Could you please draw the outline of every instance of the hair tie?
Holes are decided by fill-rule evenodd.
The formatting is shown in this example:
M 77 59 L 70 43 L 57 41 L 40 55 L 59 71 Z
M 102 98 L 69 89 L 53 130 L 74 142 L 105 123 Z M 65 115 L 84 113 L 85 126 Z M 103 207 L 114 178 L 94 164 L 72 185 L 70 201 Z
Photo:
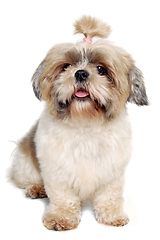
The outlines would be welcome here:
M 83 38 L 83 40 L 90 44 L 92 43 L 92 39 L 88 38 Z

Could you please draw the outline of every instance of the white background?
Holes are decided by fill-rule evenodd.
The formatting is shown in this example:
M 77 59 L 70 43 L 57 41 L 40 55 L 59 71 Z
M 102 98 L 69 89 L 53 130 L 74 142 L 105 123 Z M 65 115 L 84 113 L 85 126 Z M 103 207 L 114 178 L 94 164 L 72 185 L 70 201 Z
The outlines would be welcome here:
M 160 76 L 159 72 L 160 68 L 160 49 L 159 45 L 160 41 L 160 26 L 159 1 L 137 0 L 131 1 L 117 0 L 98 0 L 92 1 L 88 0 L 63 0 L 52 1 L 30 0 L 26 1 L 10 0 L 6 0 L 0 3 L 0 77 L 0 114 L 0 191 L 0 235 L 1 239 L 43 239 L 92 239 L 93 237 L 101 239 L 145 239 L 146 237 L 154 239 L 160 239 L 159 227 L 160 221 L 160 197 L 159 190 L 160 180 L 159 167 L 160 155 L 159 151 L 160 147 L 160 129 L 159 125 L 160 119 L 159 109 L 160 97 Z M 72 231 L 60 232 L 48 231 L 42 224 L 42 216 L 48 200 L 32 200 L 25 198 L 23 190 L 17 188 L 6 180 L 6 170 L 10 165 L 11 159 L 11 155 L 15 147 L 14 141 L 20 138 L 30 127 L 39 116 L 43 107 L 43 103 L 41 103 L 35 98 L 30 81 L 32 74 L 51 46 L 57 43 L 70 41 L 77 42 L 77 37 L 73 35 L 73 27 L 72 23 L 83 14 L 88 14 L 99 18 L 111 25 L 112 29 L 111 40 L 131 53 L 138 66 L 142 71 L 144 75 L 148 96 L 150 103 L 150 107 L 139 107 L 128 103 L 128 108 L 133 128 L 133 141 L 134 149 L 133 156 L 127 170 L 126 176 L 125 197 L 125 208 L 130 218 L 130 222 L 127 226 L 118 228 L 100 225 L 96 221 L 91 208 L 89 204 L 84 205 L 82 211 L 82 219 L 78 229 Z

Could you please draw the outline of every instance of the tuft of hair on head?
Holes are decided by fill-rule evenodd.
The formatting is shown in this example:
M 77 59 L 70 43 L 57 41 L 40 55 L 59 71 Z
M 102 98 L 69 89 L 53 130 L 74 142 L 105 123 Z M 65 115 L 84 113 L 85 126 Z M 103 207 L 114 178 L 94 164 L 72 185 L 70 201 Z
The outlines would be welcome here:
M 107 24 L 93 17 L 89 16 L 83 16 L 82 18 L 76 21 L 74 25 L 75 29 L 75 34 L 80 33 L 84 34 L 85 37 L 88 38 L 92 39 L 94 37 L 106 38 L 110 35 L 111 31 L 110 26 Z

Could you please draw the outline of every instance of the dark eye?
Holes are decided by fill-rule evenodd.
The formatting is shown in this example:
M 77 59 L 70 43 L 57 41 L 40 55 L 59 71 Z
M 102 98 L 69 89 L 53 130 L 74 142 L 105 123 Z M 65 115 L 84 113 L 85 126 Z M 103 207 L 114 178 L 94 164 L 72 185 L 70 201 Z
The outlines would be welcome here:
M 71 66 L 71 64 L 67 63 L 66 65 L 65 63 L 62 69 L 64 71 L 66 71 L 67 68 Z
M 107 69 L 101 66 L 97 66 L 98 73 L 101 75 L 105 75 L 108 74 L 108 73 Z
M 107 77 L 107 78 L 112 85 L 115 85 L 114 77 L 113 76 L 110 71 L 110 70 L 107 69 L 100 65 L 98 66 L 97 67 L 97 68 L 99 75 L 103 76 L 106 75 Z

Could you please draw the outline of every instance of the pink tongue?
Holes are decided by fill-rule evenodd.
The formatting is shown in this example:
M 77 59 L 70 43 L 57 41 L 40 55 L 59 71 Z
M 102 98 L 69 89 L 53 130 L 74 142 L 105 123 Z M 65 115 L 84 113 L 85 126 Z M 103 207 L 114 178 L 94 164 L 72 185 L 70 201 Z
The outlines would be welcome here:
M 78 90 L 75 94 L 76 97 L 78 97 L 82 98 L 88 96 L 90 94 L 88 92 L 79 90 L 79 92 Z

